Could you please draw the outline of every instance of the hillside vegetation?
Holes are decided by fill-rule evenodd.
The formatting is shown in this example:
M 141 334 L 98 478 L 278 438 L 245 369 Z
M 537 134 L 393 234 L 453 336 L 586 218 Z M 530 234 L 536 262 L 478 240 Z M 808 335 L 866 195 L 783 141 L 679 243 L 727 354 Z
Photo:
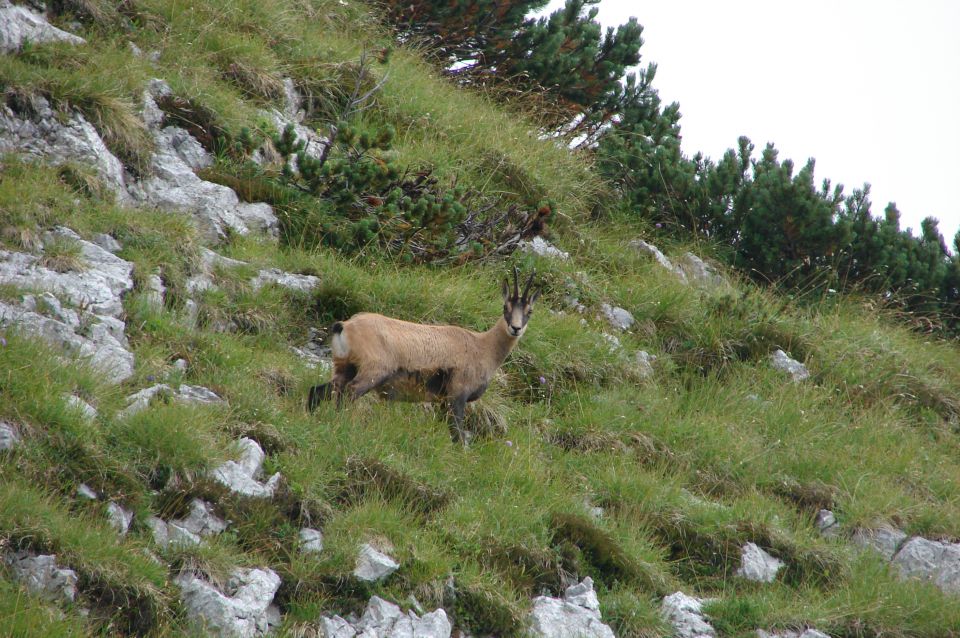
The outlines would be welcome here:
M 395 47 L 369 7 L 350 0 L 131 0 L 67 0 L 48 4 L 52 22 L 87 39 L 86 44 L 32 44 L 0 57 L 0 86 L 10 109 L 41 95 L 62 115 L 77 109 L 93 124 L 130 175 L 148 175 L 155 142 L 140 116 L 143 92 L 154 77 L 172 88 L 165 117 L 191 130 L 217 158 L 201 175 L 234 188 L 243 199 L 272 204 L 280 220 L 278 238 L 230 233 L 214 242 L 185 215 L 121 205 L 88 165 L 54 165 L 10 154 L 0 159 L 0 260 L 35 249 L 44 231 L 64 225 L 86 239 L 105 232 L 120 242 L 119 256 L 134 264 L 134 289 L 123 298 L 123 315 L 135 365 L 132 376 L 116 385 L 82 359 L 63 360 L 56 348 L 9 325 L 0 329 L 0 420 L 16 425 L 23 441 L 0 455 L 0 554 L 21 549 L 54 554 L 79 577 L 77 602 L 58 605 L 24 589 L 0 562 L 0 636 L 205 635 L 189 623 L 175 578 L 186 569 L 222 584 L 236 567 L 269 567 L 279 575 L 280 636 L 316 636 L 321 615 L 360 613 L 374 593 L 408 608 L 411 595 L 428 610 L 443 606 L 456 627 L 475 635 L 523 635 L 533 596 L 560 594 L 573 579 L 594 578 L 604 620 L 618 636 L 664 636 L 673 631 L 660 614 L 661 598 L 678 590 L 710 600 L 704 610 L 721 637 L 812 626 L 834 636 L 960 636 L 960 598 L 920 579 L 904 580 L 882 556 L 851 543 L 855 531 L 889 525 L 928 539 L 960 540 L 960 348 L 913 332 L 863 297 L 828 295 L 818 300 L 788 299 L 727 272 L 715 285 L 685 283 L 632 244 L 636 238 L 663 244 L 652 227 L 613 208 L 588 156 L 538 135 L 537 114 L 499 105 L 495 95 L 455 87 L 413 49 Z M 307 413 L 306 392 L 329 375 L 294 352 L 352 313 L 365 309 L 412 321 L 487 329 L 501 313 L 500 282 L 513 266 L 536 272 L 545 289 L 526 333 L 483 398 L 467 414 L 477 436 L 469 448 L 453 445 L 441 410 L 366 398 L 339 411 L 327 403 Z M 306 96 L 306 123 L 324 135 L 349 125 L 357 136 L 391 130 L 390 145 L 368 151 L 372 166 L 392 166 L 407 176 L 429 171 L 439 200 L 456 191 L 467 215 L 548 210 L 548 237 L 569 259 L 496 249 L 500 234 L 483 235 L 464 251 L 453 246 L 446 216 L 424 221 L 430 249 L 413 253 L 407 208 L 373 228 L 361 225 L 364 194 L 323 189 L 328 182 L 282 172 L 283 159 L 254 167 L 250 149 L 283 143 L 263 109 L 283 108 L 286 77 Z M 210 479 L 210 471 L 236 456 L 240 437 L 253 438 L 266 452 L 265 473 L 283 476 L 274 498 L 237 497 Z M 196 545 L 157 546 L 146 520 L 181 518 L 197 496 L 213 503 L 229 529 Z M 129 417 L 127 396 L 160 382 L 208 387 L 226 402 L 198 405 L 159 401 Z M 772 584 L 736 577 L 742 545 L 753 542 L 786 564 Z M 353 577 L 357 547 L 368 542 L 388 551 L 401 568 L 373 585 Z M 187 283 L 201 269 L 203 246 L 245 264 L 212 269 L 213 288 L 196 292 Z M 308 292 L 250 282 L 268 267 L 319 278 Z M 50 268 L 83 270 L 82 259 L 68 241 L 42 253 Z M 806 364 L 812 376 L 796 383 L 769 363 L 778 348 Z M 107 523 L 107 501 L 133 511 L 132 530 L 123 538 Z M 301 554 L 297 532 L 308 525 L 324 532 L 323 552 Z M 629 310 L 636 322 L 620 332 L 600 313 L 603 302 Z M 836 513 L 840 534 L 824 537 L 813 522 L 821 508 Z M 670 257 L 712 248 L 672 242 L 661 246 Z M 147 282 L 158 272 L 167 290 L 161 305 L 154 302 Z M 15 301 L 33 290 L 2 283 L 0 301 Z M 347 149 L 333 149 L 347 170 L 367 170 Z M 349 109 L 357 85 L 372 93 L 361 109 Z M 651 375 L 636 361 L 640 349 L 656 356 Z M 74 395 L 97 409 L 90 420 L 67 398 Z M 98 501 L 77 497 L 81 483 L 103 496 Z

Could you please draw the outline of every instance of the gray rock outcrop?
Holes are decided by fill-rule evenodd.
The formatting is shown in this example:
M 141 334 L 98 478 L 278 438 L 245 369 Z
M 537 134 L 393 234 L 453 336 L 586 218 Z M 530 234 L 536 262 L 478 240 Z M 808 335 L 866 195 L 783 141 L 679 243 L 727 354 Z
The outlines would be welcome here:
M 262 474 L 262 465 L 266 455 L 258 444 L 250 438 L 241 438 L 238 443 L 240 450 L 240 461 L 230 460 L 212 471 L 212 477 L 218 482 L 228 488 L 231 492 L 244 496 L 258 498 L 268 498 L 273 496 L 281 478 L 280 474 L 276 473 L 265 482 L 261 482 L 259 478 Z
M 920 537 L 912 537 L 903 544 L 892 560 L 902 578 L 915 578 L 931 582 L 944 591 L 950 593 L 960 593 L 960 543 L 951 543 L 935 541 Z
M 901 530 L 886 525 L 875 528 L 861 528 L 856 530 L 851 537 L 851 541 L 858 546 L 871 549 L 877 552 L 887 560 L 891 560 L 898 550 L 901 544 L 907 539 L 907 535 Z
M 810 373 L 804 364 L 791 358 L 787 353 L 779 349 L 770 355 L 770 363 L 773 368 L 789 375 L 794 382 L 802 381 L 810 377 Z
M 369 582 L 374 582 L 382 580 L 386 578 L 399 568 L 399 564 L 392 558 L 386 554 L 378 550 L 369 544 L 363 544 L 359 549 L 357 561 L 355 569 L 353 573 L 358 579 Z
M 124 330 L 122 298 L 133 286 L 132 273 L 133 265 L 95 244 L 82 239 L 70 229 L 60 227 L 44 235 L 44 245 L 49 246 L 55 241 L 69 242 L 76 248 L 78 268 L 60 272 L 47 267 L 41 255 L 0 250 L 0 284 L 42 291 L 35 295 L 24 295 L 20 303 L 0 302 L 0 326 L 13 326 L 25 335 L 41 339 L 62 350 L 66 356 L 85 359 L 112 382 L 119 383 L 133 375 L 134 357 L 129 350 Z M 83 313 L 63 306 L 62 299 L 81 309 Z
M 754 543 L 748 542 L 741 549 L 741 566 L 735 571 L 736 575 L 752 581 L 769 583 L 774 581 L 780 569 L 784 568 L 784 563 L 778 559 L 772 556 Z
M 146 522 L 147 527 L 151 530 L 155 543 L 162 548 L 179 545 L 196 545 L 200 543 L 203 537 L 213 536 L 221 533 L 227 529 L 227 522 L 217 516 L 214 511 L 212 505 L 199 499 L 192 499 L 190 506 L 190 511 L 188 515 L 181 519 L 165 521 L 157 517 L 151 517 Z
M 643 240 L 636 239 L 629 242 L 629 246 L 642 254 L 646 254 L 655 260 L 659 265 L 673 274 L 684 283 L 687 283 L 687 277 L 683 270 L 677 266 L 668 258 L 655 246 Z
M 120 160 L 109 151 L 95 127 L 78 112 L 74 111 L 63 117 L 58 117 L 45 98 L 35 95 L 21 111 L 15 113 L 8 105 L 0 105 L 0 154 L 7 153 L 23 154 L 56 165 L 72 162 L 94 168 L 100 180 L 115 193 L 118 203 L 125 203 L 129 201 L 125 188 L 125 174 Z M 0 25 L 0 38 L 3 38 L 4 29 Z
M 82 44 L 86 41 L 80 37 L 62 30 L 50 24 L 43 15 L 27 7 L 19 5 L 14 5 L 6 0 L 0 0 L 0 53 L 11 53 L 19 50 L 25 42 L 37 44 L 52 42 L 65 42 L 73 44 Z
M 272 602 L 281 582 L 279 576 L 270 569 L 236 569 L 223 591 L 191 572 L 184 573 L 177 577 L 176 582 L 181 590 L 181 597 L 189 619 L 212 635 L 228 638 L 252 638 L 266 634 L 271 628 L 280 624 L 280 612 Z
M 663 616 L 674 628 L 676 638 L 716 638 L 716 631 L 703 615 L 702 610 L 703 601 L 680 592 L 677 592 L 664 598 L 661 605 L 661 612 Z
M 352 622 L 339 616 L 325 616 L 320 619 L 321 635 L 327 638 L 353 638 L 358 636 L 362 638 L 450 638 L 452 626 L 444 610 L 439 609 L 421 616 L 411 611 L 404 614 L 399 606 L 374 595 L 370 600 L 361 618 Z
M 7 555 L 4 559 L 11 569 L 15 579 L 26 587 L 30 591 L 57 602 L 72 602 L 75 598 L 78 579 L 77 575 L 73 570 L 62 568 L 56 564 L 56 555 L 38 555 L 28 551 L 19 551 Z
M 274 284 L 294 291 L 308 293 L 321 283 L 317 276 L 290 273 L 275 268 L 260 270 L 257 276 L 252 279 L 250 283 L 255 290 L 258 290 L 265 285 L 270 284 Z
M 529 621 L 530 635 L 545 638 L 613 638 L 614 634 L 610 627 L 602 622 L 598 600 L 593 588 L 593 581 L 588 576 L 582 582 L 567 588 L 562 599 L 545 596 L 541 596 L 534 599 Z
M 138 204 L 166 211 L 188 213 L 194 218 L 207 239 L 211 241 L 221 241 L 230 231 L 244 236 L 255 230 L 276 234 L 278 221 L 269 205 L 260 203 L 242 203 L 231 188 L 200 179 L 193 171 L 211 165 L 214 160 L 186 130 L 172 126 L 153 131 L 156 150 L 151 159 L 151 176 L 128 186 L 129 193 Z
M 117 414 L 120 418 L 127 418 L 147 408 L 155 397 L 167 399 L 182 404 L 211 405 L 226 404 L 224 400 L 215 393 L 207 388 L 183 384 L 179 385 L 176 390 L 166 384 L 156 384 L 156 385 L 145 388 L 127 397 L 127 406 Z

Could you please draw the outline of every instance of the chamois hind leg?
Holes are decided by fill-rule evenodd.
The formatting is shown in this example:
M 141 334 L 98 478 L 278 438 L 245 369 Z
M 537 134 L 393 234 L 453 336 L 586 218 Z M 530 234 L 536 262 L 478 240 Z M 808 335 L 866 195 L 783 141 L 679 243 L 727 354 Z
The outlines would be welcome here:
M 346 385 L 346 389 L 353 400 L 358 399 L 368 392 L 378 387 L 390 379 L 393 373 L 379 370 L 368 372 L 362 370 Z

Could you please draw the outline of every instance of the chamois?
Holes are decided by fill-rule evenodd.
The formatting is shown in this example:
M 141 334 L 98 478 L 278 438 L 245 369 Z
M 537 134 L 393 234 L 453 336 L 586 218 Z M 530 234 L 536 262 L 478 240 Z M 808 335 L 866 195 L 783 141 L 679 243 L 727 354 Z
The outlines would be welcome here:
M 534 303 L 542 291 L 539 287 L 530 294 L 535 272 L 531 273 L 520 294 L 518 283 L 518 270 L 514 268 L 512 294 L 506 277 L 501 287 L 504 302 L 502 315 L 493 327 L 482 333 L 451 325 L 427 325 L 408 322 L 373 313 L 357 313 L 347 320 L 335 323 L 331 329 L 334 373 L 330 382 L 310 388 L 308 406 L 312 412 L 321 400 L 334 398 L 339 409 L 344 395 L 356 399 L 375 389 L 385 398 L 393 400 L 439 401 L 445 404 L 455 418 L 450 432 L 455 441 L 466 442 L 463 426 L 465 405 L 483 395 L 495 373 L 525 331 Z

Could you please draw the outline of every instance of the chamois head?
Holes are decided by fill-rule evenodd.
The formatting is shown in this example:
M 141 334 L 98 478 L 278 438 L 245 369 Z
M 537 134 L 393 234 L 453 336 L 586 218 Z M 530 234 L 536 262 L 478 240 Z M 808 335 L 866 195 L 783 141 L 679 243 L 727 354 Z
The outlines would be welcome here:
M 530 288 L 534 278 L 535 270 L 531 273 L 524 286 L 522 295 L 519 291 L 518 278 L 518 269 L 514 267 L 513 274 L 514 281 L 512 295 L 509 288 L 508 279 L 504 278 L 502 286 L 502 291 L 504 299 L 504 307 L 503 314 L 506 324 L 507 335 L 513 338 L 519 338 L 524 332 L 532 312 L 532 306 L 543 290 L 539 287 L 530 294 Z

